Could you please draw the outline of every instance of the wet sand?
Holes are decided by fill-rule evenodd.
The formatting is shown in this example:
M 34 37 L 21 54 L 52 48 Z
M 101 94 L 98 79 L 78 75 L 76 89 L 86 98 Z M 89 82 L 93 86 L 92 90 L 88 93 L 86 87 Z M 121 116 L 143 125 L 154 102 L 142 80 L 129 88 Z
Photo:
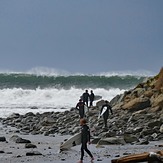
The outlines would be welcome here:
M 0 129 L 0 137 L 4 136 L 5 137 L 7 142 L 0 142 L 0 162 L 5 163 L 53 163 L 75 163 L 79 160 L 80 156 L 80 145 L 74 147 L 67 151 L 62 151 L 64 152 L 59 153 L 59 147 L 61 142 L 70 137 L 69 135 L 63 136 L 56 135 L 54 136 L 32 135 L 28 135 L 17 133 L 16 134 L 16 129 L 14 129 L 10 127 L 5 127 L 1 126 Z M 88 145 L 88 147 L 93 154 L 95 159 L 94 163 L 102 162 L 100 163 L 107 163 L 111 162 L 112 159 L 117 158 L 124 156 L 128 154 L 132 154 L 146 152 L 152 152 L 158 150 L 163 150 L 163 147 L 158 147 L 159 144 L 163 144 L 163 142 L 150 142 L 150 144 L 146 145 L 115 145 L 97 146 L 93 144 Z M 25 144 L 18 144 L 10 140 L 11 136 L 14 136 L 12 135 L 17 135 L 21 137 L 22 138 L 30 140 L 32 144 L 36 145 L 38 147 L 33 149 L 25 148 Z M 37 151 L 41 153 L 43 155 L 31 156 L 26 156 L 26 153 L 32 151 Z M 89 156 L 85 153 L 84 161 L 82 162 L 86 163 L 90 162 L 90 160 Z

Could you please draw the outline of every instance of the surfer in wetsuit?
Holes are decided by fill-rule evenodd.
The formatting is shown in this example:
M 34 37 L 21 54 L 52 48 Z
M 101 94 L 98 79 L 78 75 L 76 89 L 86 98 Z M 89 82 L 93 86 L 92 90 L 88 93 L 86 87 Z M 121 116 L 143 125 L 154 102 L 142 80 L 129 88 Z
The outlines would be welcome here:
M 91 92 L 89 96 L 90 100 L 90 107 L 93 106 L 94 96 L 93 90 L 91 90 Z
M 82 96 L 84 104 L 86 104 L 88 108 L 88 104 L 89 95 L 88 90 L 85 90 L 85 91 Z
M 81 157 L 78 163 L 83 163 L 84 151 L 85 150 L 91 158 L 91 162 L 92 160 L 93 162 L 94 158 L 92 154 L 88 149 L 87 147 L 87 143 L 91 144 L 90 143 L 90 132 L 89 128 L 86 123 L 86 120 L 84 119 L 80 119 L 80 125 L 82 126 L 81 129 L 81 145 L 82 143 L 81 148 Z
M 84 103 L 80 98 L 79 101 L 76 106 L 76 109 L 79 111 L 80 119 L 83 118 L 84 118 L 84 112 L 85 114 L 84 109 Z
M 108 101 L 106 100 L 104 105 L 102 107 L 100 113 L 100 115 L 105 107 L 106 111 L 103 113 L 102 117 L 103 116 L 105 128 L 107 128 L 107 120 L 109 116 L 109 109 L 112 115 L 113 113 L 113 112 L 110 105 Z

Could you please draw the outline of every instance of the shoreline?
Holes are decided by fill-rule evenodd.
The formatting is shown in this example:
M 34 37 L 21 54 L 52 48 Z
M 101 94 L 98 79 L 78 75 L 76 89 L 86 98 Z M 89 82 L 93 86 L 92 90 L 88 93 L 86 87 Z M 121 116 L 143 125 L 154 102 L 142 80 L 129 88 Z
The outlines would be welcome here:
M 26 163 L 53 163 L 51 162 L 62 163 L 64 162 L 69 163 L 74 163 L 78 161 L 80 157 L 80 145 L 74 147 L 67 151 L 63 151 L 62 153 L 59 153 L 59 147 L 61 142 L 70 137 L 70 135 L 66 135 L 62 136 L 58 135 L 53 136 L 36 135 L 17 133 L 17 129 L 9 126 L 5 126 L 1 125 L 0 128 L 0 137 L 3 137 L 2 136 L 6 138 L 6 142 L 0 142 L 0 152 L 1 150 L 0 157 L 0 162 L 7 163 L 12 163 L 10 162 L 19 163 L 23 162 Z M 128 154 L 133 154 L 145 152 L 153 152 L 159 150 L 163 150 L 163 147 L 159 147 L 158 145 L 161 145 L 161 141 L 153 141 L 146 145 L 133 145 L 129 144 L 123 145 L 103 145 L 98 147 L 94 144 L 89 145 L 88 147 L 91 151 L 93 153 L 94 157 L 95 158 L 94 163 L 102 162 L 103 163 L 107 163 L 112 161 L 110 160 L 117 158 L 122 157 Z M 13 135 L 17 135 L 21 137 L 22 138 L 30 140 L 32 144 L 36 145 L 38 147 L 36 148 L 25 148 L 25 144 L 18 144 L 10 140 L 10 139 Z M 27 156 L 26 157 L 26 153 L 32 151 L 37 151 L 41 153 L 43 155 Z M 83 162 L 85 163 L 90 162 L 90 159 L 86 153 Z
M 1 114 L 0 119 L 2 118 L 6 118 L 11 116 L 13 114 L 18 114 L 18 113 L 22 115 L 24 115 L 30 112 L 34 113 L 35 114 L 39 113 L 42 114 L 46 112 L 62 112 L 69 111 L 72 109 L 70 108 L 61 108 L 59 109 L 51 107 L 52 108 L 48 107 L 50 108 L 47 107 L 46 109 L 34 107 L 32 108 L 25 107 L 22 109 L 21 107 L 19 108 L 16 107 L 11 109 L 10 107 L 2 107 L 1 109 L 0 107 Z

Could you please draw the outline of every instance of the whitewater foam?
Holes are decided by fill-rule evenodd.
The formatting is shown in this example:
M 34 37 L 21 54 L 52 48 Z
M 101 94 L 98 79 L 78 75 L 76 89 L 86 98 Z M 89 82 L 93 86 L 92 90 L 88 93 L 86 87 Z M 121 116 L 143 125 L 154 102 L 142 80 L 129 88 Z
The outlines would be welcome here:
M 81 89 L 74 88 L 72 87 L 72 88 L 67 90 L 63 89 L 58 89 L 54 88 L 48 89 L 42 89 L 38 88 L 34 90 L 24 89 L 19 88 L 7 89 L 0 90 L 0 98 L 1 96 L 0 105 L 0 117 L 3 117 L 10 114 L 14 112 L 21 113 L 25 113 L 30 111 L 34 112 L 55 111 L 62 111 L 65 109 L 69 109 L 76 106 L 76 104 L 78 101 L 80 97 L 85 90 Z M 95 96 L 96 95 L 101 95 L 103 100 L 109 100 L 109 101 L 118 94 L 122 94 L 125 90 L 115 89 L 105 90 L 107 89 L 102 89 L 96 88 L 98 89 L 94 89 Z M 31 108 L 35 108 L 34 107 L 39 109 L 37 110 L 31 110 Z M 4 113 L 2 110 L 5 108 Z M 91 87 L 90 89 L 87 90 L 91 90 Z

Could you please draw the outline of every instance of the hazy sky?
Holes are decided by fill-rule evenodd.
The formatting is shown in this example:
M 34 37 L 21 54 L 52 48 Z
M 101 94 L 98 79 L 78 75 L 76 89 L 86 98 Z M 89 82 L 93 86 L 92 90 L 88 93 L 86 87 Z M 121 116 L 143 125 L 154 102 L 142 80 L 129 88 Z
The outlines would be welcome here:
M 154 72 L 158 72 L 163 65 L 163 0 L 0 0 L 0 70 L 26 71 L 36 67 L 44 67 L 65 70 L 71 72 L 75 72 L 92 73 L 114 71 L 124 71 L 129 70 L 133 71 L 142 70 L 146 70 Z

